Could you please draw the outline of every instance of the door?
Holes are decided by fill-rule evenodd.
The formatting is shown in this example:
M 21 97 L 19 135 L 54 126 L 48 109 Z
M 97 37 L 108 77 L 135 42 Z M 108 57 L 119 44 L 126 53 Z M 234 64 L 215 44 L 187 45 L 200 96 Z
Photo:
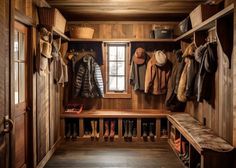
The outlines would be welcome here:
M 15 128 L 15 147 L 14 151 L 15 157 L 15 168 L 22 168 L 27 167 L 27 149 L 28 151 L 27 144 L 28 125 L 27 102 L 27 48 L 27 27 L 17 22 L 15 22 L 14 39 L 14 89 L 15 111 L 15 116 L 14 120 Z

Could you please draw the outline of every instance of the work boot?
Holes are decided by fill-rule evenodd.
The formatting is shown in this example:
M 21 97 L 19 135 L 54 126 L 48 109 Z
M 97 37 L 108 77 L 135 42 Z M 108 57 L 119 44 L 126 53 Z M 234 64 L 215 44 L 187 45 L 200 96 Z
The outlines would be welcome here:
M 113 121 L 115 120 L 111 121 L 110 130 L 110 138 L 114 139 L 115 133 L 115 121 Z
M 94 138 L 95 134 L 95 132 L 94 127 L 95 123 L 92 119 L 91 123 L 91 127 L 92 131 L 91 134 L 91 138 Z
M 149 136 L 152 141 L 154 138 L 154 123 L 150 123 L 149 126 Z
M 66 125 L 66 138 L 69 139 L 71 135 L 71 123 L 68 122 Z
M 98 122 L 96 121 L 94 121 L 94 136 L 97 140 L 99 138 L 99 134 L 97 130 Z
M 142 135 L 144 140 L 147 140 L 147 123 L 144 123 L 142 124 L 143 128 L 143 135 Z
M 133 133 L 133 137 L 136 137 L 137 135 L 137 130 L 134 126 L 133 131 L 132 135 Z
M 105 131 L 104 138 L 107 139 L 108 139 L 109 133 L 109 121 L 105 121 Z
M 76 123 L 73 123 L 73 128 L 72 139 L 75 140 L 77 139 L 77 130 Z
M 133 121 L 129 120 L 128 124 L 129 122 L 128 131 L 128 138 L 131 139 L 132 137 L 132 131 L 133 125 Z
M 128 120 L 124 120 L 124 138 L 127 138 L 128 136 Z

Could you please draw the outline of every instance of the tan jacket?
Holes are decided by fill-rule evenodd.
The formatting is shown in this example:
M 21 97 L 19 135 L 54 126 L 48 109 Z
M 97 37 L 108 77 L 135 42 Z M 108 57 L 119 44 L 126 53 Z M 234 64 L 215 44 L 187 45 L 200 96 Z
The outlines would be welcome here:
M 164 66 L 160 67 L 156 65 L 156 60 L 154 56 L 152 56 L 147 65 L 147 68 L 145 78 L 145 93 L 151 93 L 155 95 L 164 94 L 166 94 L 167 90 L 167 86 L 168 82 L 171 72 L 172 66 L 171 62 L 167 60 L 167 62 Z

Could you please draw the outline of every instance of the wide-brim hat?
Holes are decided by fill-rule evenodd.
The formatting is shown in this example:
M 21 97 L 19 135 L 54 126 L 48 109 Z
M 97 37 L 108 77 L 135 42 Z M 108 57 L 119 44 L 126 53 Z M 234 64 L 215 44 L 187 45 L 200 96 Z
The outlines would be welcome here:
M 41 40 L 40 41 L 40 50 L 41 54 L 47 58 L 52 58 L 52 54 L 51 56 L 52 50 L 52 45 L 48 42 Z
M 51 42 L 52 36 L 51 38 L 52 35 L 50 31 L 49 31 L 44 27 L 43 26 L 40 30 L 40 36 L 42 40 L 49 42 Z
M 192 56 L 194 56 L 194 53 L 196 49 L 196 45 L 193 41 L 192 43 L 188 45 L 188 46 L 185 50 L 183 54 L 183 57 Z
M 156 60 L 156 64 L 159 66 L 164 66 L 165 65 L 167 61 L 167 57 L 165 53 L 163 51 L 159 50 L 157 51 L 156 51 L 154 55 Z
M 146 54 L 144 49 L 142 48 L 137 48 L 135 51 L 134 57 L 133 60 L 135 64 L 143 64 L 145 61 Z

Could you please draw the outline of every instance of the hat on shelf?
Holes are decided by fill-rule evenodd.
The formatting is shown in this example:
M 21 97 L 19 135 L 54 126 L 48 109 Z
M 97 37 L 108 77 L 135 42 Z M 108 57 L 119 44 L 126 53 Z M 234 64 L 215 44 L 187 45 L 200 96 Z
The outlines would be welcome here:
M 133 60 L 135 64 L 143 64 L 145 62 L 146 54 L 144 49 L 142 48 L 137 48 L 135 51 L 134 57 Z
M 52 53 L 52 45 L 48 42 L 41 40 L 40 41 L 40 50 L 41 54 L 47 58 L 52 58 L 51 51 Z
M 165 53 L 163 51 L 159 50 L 157 51 L 156 51 L 154 55 L 157 62 L 156 64 L 159 66 L 161 66 L 165 65 L 167 61 L 167 57 Z

